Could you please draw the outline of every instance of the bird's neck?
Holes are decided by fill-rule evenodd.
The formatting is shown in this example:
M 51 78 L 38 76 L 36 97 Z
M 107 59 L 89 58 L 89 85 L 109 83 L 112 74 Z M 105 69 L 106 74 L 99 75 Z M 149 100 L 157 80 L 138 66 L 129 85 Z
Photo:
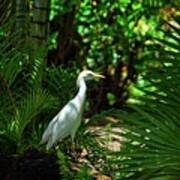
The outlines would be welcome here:
M 84 79 L 82 78 L 80 79 L 78 79 L 77 84 L 77 85 L 79 89 L 77 94 L 77 98 L 78 97 L 80 101 L 84 103 L 84 99 L 85 101 L 87 87 Z

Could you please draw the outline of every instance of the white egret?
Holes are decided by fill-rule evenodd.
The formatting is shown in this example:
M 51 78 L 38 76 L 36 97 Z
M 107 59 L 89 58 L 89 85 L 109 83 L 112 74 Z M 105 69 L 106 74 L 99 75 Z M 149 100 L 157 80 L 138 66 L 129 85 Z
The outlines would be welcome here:
M 93 72 L 89 70 L 83 70 L 79 75 L 77 79 L 77 86 L 79 89 L 77 95 L 65 105 L 62 109 L 52 120 L 49 124 L 42 137 L 41 143 L 47 143 L 46 149 L 48 150 L 53 146 L 55 145 L 64 138 L 70 135 L 73 142 L 77 130 L 80 125 L 85 100 L 87 87 L 85 82 L 94 78 L 104 78 L 104 76 Z

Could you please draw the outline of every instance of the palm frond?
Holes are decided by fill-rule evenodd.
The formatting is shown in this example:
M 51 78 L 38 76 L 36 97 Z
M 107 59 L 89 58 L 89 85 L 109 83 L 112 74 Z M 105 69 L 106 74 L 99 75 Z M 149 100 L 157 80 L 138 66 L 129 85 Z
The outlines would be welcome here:
M 45 92 L 38 89 L 39 90 L 34 91 L 29 95 L 25 98 L 23 100 L 19 106 L 16 110 L 16 113 L 14 118 L 14 122 L 15 122 L 13 125 L 16 131 L 18 139 L 20 139 L 21 138 L 23 134 L 25 129 L 30 122 L 40 113 L 48 108 L 50 108 L 54 105 L 55 99 L 51 96 L 49 95 Z
M 123 136 L 126 140 L 120 153 L 121 159 L 119 160 L 114 160 L 120 165 L 120 169 L 124 172 L 126 172 L 126 178 L 130 176 L 132 179 L 139 171 L 139 177 L 137 178 L 142 178 L 144 175 L 143 171 L 152 172 L 147 175 L 147 179 L 155 176 L 168 175 L 179 175 L 180 167 L 179 159 L 180 153 L 179 128 L 180 130 L 179 122 L 180 116 L 178 110 L 171 106 L 171 104 L 165 104 L 155 103 L 154 107 L 150 106 L 144 107 L 131 107 L 136 111 L 131 114 L 122 111 L 117 114 L 119 118 L 124 119 L 125 123 L 124 127 L 125 129 Z M 179 103 L 176 105 L 179 106 Z
M 5 0 L 3 1 L 1 1 L 0 6 L 0 19 L 1 25 L 5 24 L 12 16 L 15 12 L 15 1 Z
M 180 137 L 179 135 L 180 125 L 179 121 L 180 117 L 179 111 L 180 105 L 179 63 L 180 60 L 178 55 L 180 47 L 179 35 L 179 31 L 177 31 L 177 21 L 172 24 L 169 32 L 164 30 L 165 35 L 164 39 L 159 39 L 155 38 L 155 44 L 149 47 L 149 54 L 144 58 L 152 63 L 147 73 L 143 74 L 144 78 L 149 81 L 154 90 L 146 90 L 146 96 L 142 98 L 143 102 L 139 105 L 130 106 L 131 108 L 131 112 L 120 111 L 116 114 L 118 118 L 124 120 L 123 126 L 124 130 L 122 136 L 124 137 L 124 141 L 121 152 L 119 152 L 119 159 L 115 159 L 113 162 L 119 164 L 121 173 L 118 174 L 119 179 L 149 179 L 155 177 L 164 177 L 168 175 L 175 177 L 179 177 L 180 167 Z

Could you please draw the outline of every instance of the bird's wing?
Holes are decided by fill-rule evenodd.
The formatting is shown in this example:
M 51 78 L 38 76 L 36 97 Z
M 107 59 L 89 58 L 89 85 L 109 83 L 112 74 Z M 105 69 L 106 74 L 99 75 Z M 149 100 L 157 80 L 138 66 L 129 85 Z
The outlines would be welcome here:
M 51 129 L 52 129 L 53 126 L 57 120 L 57 116 L 55 116 L 51 122 L 49 124 L 47 128 L 43 134 L 41 141 L 41 144 L 43 144 L 47 142 L 48 142 L 48 140 L 50 137 L 52 133 Z
M 74 123 L 76 123 L 76 119 L 77 119 L 80 113 L 80 110 L 78 106 L 71 100 L 68 104 L 63 107 L 61 111 L 57 114 L 49 124 L 42 137 L 41 143 L 47 143 L 47 149 L 49 149 L 50 148 L 60 140 L 64 138 L 69 135 L 74 127 Z
M 60 114 L 57 121 L 56 122 L 53 127 L 52 139 L 53 143 L 54 144 L 60 140 L 66 137 L 71 134 L 72 129 L 73 129 L 77 119 L 78 119 L 79 113 L 79 108 L 76 107 L 75 104 L 71 103 L 73 102 L 71 100 L 63 109 Z
M 60 112 L 66 107 L 62 108 L 62 110 L 60 111 L 59 112 L 50 122 L 47 128 L 43 134 L 41 142 L 41 144 L 47 143 L 50 138 L 51 138 L 53 130 L 52 132 L 52 130 L 54 125 L 57 123 L 59 116 L 62 116 L 60 114 L 62 113 Z

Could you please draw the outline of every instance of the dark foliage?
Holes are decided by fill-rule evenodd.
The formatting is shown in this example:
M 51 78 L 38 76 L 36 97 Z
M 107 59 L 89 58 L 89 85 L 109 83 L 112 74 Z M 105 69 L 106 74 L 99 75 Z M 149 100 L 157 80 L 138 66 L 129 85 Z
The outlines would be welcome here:
M 59 165 L 58 165 L 56 156 L 47 154 L 47 153 L 42 152 L 35 150 L 28 150 L 26 153 L 25 151 L 23 155 L 13 155 L 15 156 L 9 155 L 9 156 L 1 154 L 0 159 L 0 165 L 1 163 L 0 170 L 0 178 L 4 180 L 8 179 L 11 180 L 45 180 L 56 179 L 60 179 Z
M 112 1 L 107 0 L 79 1 L 74 0 L 66 1 L 52 0 L 50 5 L 48 0 L 13 1 L 5 0 L 0 5 L 0 116 L 0 179 L 5 180 L 44 179 L 75 179 L 80 180 L 98 178 L 105 174 L 112 179 L 136 179 L 143 180 L 156 178 L 173 179 L 178 179 L 180 170 L 179 114 L 180 90 L 179 71 L 180 67 L 179 58 L 180 41 L 178 1 L 154 0 L 134 1 L 130 0 Z M 85 106 L 84 119 L 77 133 L 75 141 L 75 150 L 71 149 L 71 139 L 65 139 L 60 145 L 58 150 L 53 150 L 48 153 L 44 153 L 44 147 L 39 145 L 42 134 L 48 123 L 61 108 L 74 96 L 77 91 L 75 87 L 77 74 L 84 68 L 92 69 L 105 75 L 106 79 L 101 82 L 88 84 L 87 102 Z

